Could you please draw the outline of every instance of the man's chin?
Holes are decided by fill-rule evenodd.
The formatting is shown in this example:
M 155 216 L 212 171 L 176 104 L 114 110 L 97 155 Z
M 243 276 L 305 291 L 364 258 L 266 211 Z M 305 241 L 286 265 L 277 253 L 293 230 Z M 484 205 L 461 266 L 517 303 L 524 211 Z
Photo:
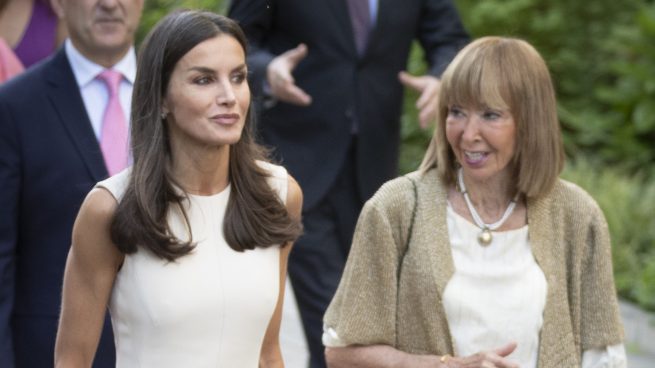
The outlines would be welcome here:
M 110 35 L 103 35 L 103 36 L 96 38 L 96 44 L 98 49 L 107 52 L 121 52 L 128 49 L 132 45 L 131 40 L 126 40 L 124 36 L 117 36 L 113 37 Z

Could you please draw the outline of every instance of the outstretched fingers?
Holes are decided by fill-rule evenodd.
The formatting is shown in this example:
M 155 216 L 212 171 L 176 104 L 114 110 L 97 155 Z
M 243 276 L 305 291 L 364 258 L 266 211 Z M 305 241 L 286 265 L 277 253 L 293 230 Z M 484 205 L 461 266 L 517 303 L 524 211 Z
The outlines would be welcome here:
M 308 51 L 307 46 L 303 44 L 299 44 L 298 46 L 283 53 L 274 58 L 269 64 L 267 68 L 267 81 L 271 90 L 271 94 L 278 100 L 292 104 L 303 106 L 308 106 L 311 102 L 311 96 L 297 86 L 293 77 L 292 72 L 299 62 L 307 56 Z

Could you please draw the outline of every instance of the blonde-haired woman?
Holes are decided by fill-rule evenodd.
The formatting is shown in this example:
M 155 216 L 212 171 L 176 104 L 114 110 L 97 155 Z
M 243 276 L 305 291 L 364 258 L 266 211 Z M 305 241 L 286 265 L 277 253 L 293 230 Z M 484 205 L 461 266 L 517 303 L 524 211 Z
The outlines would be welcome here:
M 438 125 L 419 172 L 387 182 L 365 206 L 358 223 L 353 245 L 341 284 L 325 316 L 326 355 L 330 367 L 585 367 L 626 367 L 626 361 L 612 271 L 610 241 L 606 221 L 595 201 L 581 188 L 558 178 L 564 161 L 554 90 L 548 69 L 538 52 L 523 40 L 487 36 L 468 45 L 457 56 L 442 76 Z

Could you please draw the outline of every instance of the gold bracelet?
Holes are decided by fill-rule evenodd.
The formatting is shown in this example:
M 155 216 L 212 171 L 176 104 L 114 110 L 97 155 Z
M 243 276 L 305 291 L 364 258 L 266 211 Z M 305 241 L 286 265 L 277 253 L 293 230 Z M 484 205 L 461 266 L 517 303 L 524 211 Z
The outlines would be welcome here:
M 441 355 L 440 362 L 445 364 L 452 356 L 448 354 L 446 354 L 442 356 Z

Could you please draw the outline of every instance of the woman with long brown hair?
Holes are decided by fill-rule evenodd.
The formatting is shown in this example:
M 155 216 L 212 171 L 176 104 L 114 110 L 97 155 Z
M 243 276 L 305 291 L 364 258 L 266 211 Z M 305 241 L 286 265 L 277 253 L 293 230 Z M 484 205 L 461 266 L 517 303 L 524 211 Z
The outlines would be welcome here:
M 239 26 L 228 18 L 208 12 L 180 11 L 168 15 L 151 31 L 140 51 L 132 105 L 131 145 L 133 158 L 132 167 L 98 184 L 85 199 L 76 222 L 64 280 L 63 305 L 56 349 L 57 366 L 89 366 L 92 362 L 105 308 L 109 306 L 116 338 L 117 366 L 179 367 L 183 366 L 282 367 L 278 339 L 287 259 L 291 245 L 301 232 L 300 217 L 302 194 L 297 184 L 282 167 L 269 163 L 264 150 L 254 142 L 250 91 L 247 80 L 246 40 Z

